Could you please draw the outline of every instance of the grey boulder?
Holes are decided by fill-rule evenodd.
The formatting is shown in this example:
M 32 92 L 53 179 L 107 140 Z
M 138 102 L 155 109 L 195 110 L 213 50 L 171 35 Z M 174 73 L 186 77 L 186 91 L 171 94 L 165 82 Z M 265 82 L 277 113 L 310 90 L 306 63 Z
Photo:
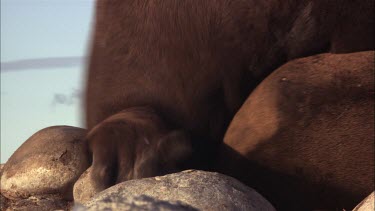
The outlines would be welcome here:
M 189 170 L 160 177 L 147 178 L 138 180 L 130 180 L 111 187 L 103 191 L 96 195 L 84 205 L 90 210 L 95 210 L 102 202 L 110 202 L 114 206 L 118 206 L 123 202 L 128 203 L 129 199 L 143 195 L 152 198 L 157 201 L 166 201 L 170 203 L 175 203 L 179 202 L 200 210 L 275 210 L 271 204 L 259 194 L 255 191 L 232 178 L 218 173 L 193 170 Z M 146 202 L 141 198 L 142 203 L 151 203 L 152 207 L 154 202 Z
M 158 200 L 154 198 L 144 195 L 133 197 L 127 197 L 127 198 L 122 195 L 112 195 L 102 200 L 97 202 L 88 208 L 81 205 L 75 205 L 72 211 L 93 211 L 102 210 L 115 211 L 120 210 L 125 211 L 129 210 L 134 211 L 143 211 L 147 210 L 158 211 L 196 211 L 198 210 L 186 204 L 182 203 L 178 201 L 166 201 Z

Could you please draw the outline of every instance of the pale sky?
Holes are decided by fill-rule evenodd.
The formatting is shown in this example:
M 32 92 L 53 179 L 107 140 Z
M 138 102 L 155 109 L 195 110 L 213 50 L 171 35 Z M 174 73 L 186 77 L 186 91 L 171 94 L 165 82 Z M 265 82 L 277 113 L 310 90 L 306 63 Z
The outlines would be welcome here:
M 88 52 L 88 46 L 93 16 L 94 0 L 1 0 L 1 138 L 1 155 L 0 162 L 4 164 L 11 155 L 26 139 L 39 130 L 46 127 L 56 125 L 67 125 L 83 127 L 80 95 L 84 84 L 85 58 Z

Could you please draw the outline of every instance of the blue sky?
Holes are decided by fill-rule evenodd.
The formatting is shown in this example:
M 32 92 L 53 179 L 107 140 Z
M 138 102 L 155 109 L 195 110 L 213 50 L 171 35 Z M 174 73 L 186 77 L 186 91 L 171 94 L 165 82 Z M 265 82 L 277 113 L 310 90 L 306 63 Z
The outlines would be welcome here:
M 1 138 L 1 155 L 0 162 L 4 163 L 19 146 L 29 137 L 40 129 L 54 125 L 67 125 L 83 127 L 80 94 L 84 85 L 85 58 L 88 52 L 88 46 L 93 18 L 94 0 L 1 0 Z

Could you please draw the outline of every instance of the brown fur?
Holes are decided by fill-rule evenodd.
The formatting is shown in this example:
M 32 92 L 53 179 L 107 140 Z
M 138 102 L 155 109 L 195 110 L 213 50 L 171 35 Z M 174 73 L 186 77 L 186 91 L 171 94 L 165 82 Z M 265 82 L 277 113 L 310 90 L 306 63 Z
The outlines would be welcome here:
M 86 138 L 89 140 L 97 140 L 91 143 L 91 150 L 95 156 L 93 161 L 93 174 L 101 178 L 101 182 L 95 185 L 103 189 L 109 186 L 122 181 L 127 180 L 161 175 L 175 171 L 179 162 L 188 158 L 191 153 L 191 144 L 184 133 L 180 131 L 169 131 L 157 115 L 153 112 L 151 108 L 143 107 L 134 107 L 122 111 L 104 120 L 90 131 Z M 107 144 L 109 139 L 112 144 Z M 173 151 L 168 149 L 173 147 Z M 95 162 L 98 160 L 102 162 Z
M 94 175 L 99 185 L 106 187 L 121 181 L 138 177 L 133 175 L 151 176 L 162 170 L 156 169 L 144 174 L 133 173 L 155 167 L 153 163 L 161 163 L 160 152 L 170 151 L 170 158 L 178 163 L 190 158 L 182 167 L 206 168 L 213 157 L 213 153 L 221 142 L 229 122 L 253 88 L 272 71 L 282 64 L 294 58 L 328 51 L 343 52 L 374 49 L 373 9 L 374 0 L 362 0 L 358 1 L 342 0 L 338 1 L 276 0 L 257 1 L 251 0 L 205 0 L 201 1 L 153 0 L 98 0 L 93 44 L 89 67 L 86 97 L 86 119 L 88 129 L 92 130 L 88 138 L 93 154 Z M 134 112 L 133 108 L 141 109 L 143 113 L 141 118 L 130 115 L 121 116 L 119 121 L 105 121 L 113 115 Z M 150 151 L 154 159 L 147 159 L 149 164 L 135 170 L 139 159 Z M 165 139 L 173 143 L 168 150 L 154 148 Z M 144 132 L 153 144 L 145 146 L 143 140 Z M 184 156 L 179 157 L 174 151 L 176 147 Z M 167 164 L 162 172 L 175 165 Z
M 342 208 L 351 209 L 374 190 L 374 51 L 338 55 L 330 54 L 324 54 L 296 60 L 288 63 L 278 69 L 265 79 L 254 91 L 246 101 L 234 118 L 226 134 L 224 142 L 234 150 L 250 160 L 247 171 L 243 167 L 237 175 L 234 171 L 230 173 L 240 177 L 252 187 L 256 188 L 277 207 L 299 210 L 330 208 Z

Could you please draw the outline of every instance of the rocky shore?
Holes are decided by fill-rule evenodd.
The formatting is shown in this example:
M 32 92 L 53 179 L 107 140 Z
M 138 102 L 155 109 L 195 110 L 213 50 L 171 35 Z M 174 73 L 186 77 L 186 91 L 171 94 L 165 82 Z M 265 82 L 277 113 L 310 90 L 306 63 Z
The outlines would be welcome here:
M 5 165 L 1 165 L 1 210 L 103 210 L 218 210 L 275 210 L 271 204 L 257 192 L 232 178 L 218 173 L 193 170 L 188 170 L 173 174 L 157 177 L 126 181 L 100 192 L 96 191 L 91 181 L 89 155 L 83 139 L 86 131 L 84 129 L 66 126 L 55 126 L 41 130 L 29 138 L 11 157 Z
M 96 191 L 90 176 L 90 158 L 83 138 L 86 132 L 84 129 L 66 126 L 55 126 L 41 130 L 29 138 L 11 157 L 6 164 L 0 165 L 1 185 L 1 210 L 14 211 L 29 210 L 41 211 L 48 210 L 74 210 L 78 211 L 95 210 L 267 210 L 274 211 L 274 207 L 263 197 L 255 191 L 233 178 L 218 173 L 193 170 L 188 170 L 164 176 L 127 181 L 111 187 L 101 192 Z M 374 210 L 374 192 L 354 209 L 358 211 L 369 210 Z

